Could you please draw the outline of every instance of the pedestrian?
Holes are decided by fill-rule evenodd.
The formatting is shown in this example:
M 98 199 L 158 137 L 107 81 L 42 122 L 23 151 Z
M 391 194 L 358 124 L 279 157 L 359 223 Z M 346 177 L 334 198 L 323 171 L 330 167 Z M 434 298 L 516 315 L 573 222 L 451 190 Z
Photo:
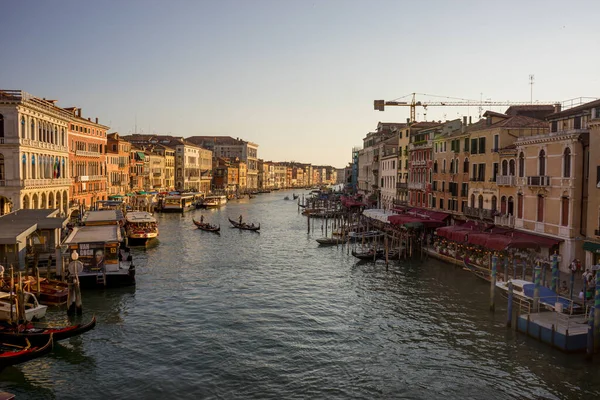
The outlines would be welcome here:
M 205 216 L 201 215 L 200 222 L 203 223 L 204 217 Z

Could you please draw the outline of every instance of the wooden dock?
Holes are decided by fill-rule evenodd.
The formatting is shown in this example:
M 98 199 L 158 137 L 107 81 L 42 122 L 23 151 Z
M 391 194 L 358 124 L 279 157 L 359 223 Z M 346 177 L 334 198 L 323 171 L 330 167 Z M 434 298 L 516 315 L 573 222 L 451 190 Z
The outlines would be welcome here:
M 520 315 L 517 322 L 517 330 L 554 347 L 566 352 L 586 352 L 588 327 L 586 318 L 584 314 L 571 315 L 548 311 L 543 312 Z

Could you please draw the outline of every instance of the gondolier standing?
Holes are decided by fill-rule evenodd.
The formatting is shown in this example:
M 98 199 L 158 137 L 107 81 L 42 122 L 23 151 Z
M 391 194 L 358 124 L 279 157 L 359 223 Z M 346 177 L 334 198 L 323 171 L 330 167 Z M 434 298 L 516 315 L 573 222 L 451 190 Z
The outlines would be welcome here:
M 241 226 L 243 218 L 241 214 L 239 217 L 239 223 Z

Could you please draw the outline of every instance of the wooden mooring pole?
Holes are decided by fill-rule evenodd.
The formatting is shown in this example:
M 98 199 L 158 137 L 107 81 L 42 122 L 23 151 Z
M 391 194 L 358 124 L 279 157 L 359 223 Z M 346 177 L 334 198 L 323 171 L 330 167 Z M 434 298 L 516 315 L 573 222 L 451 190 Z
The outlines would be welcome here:
M 494 312 L 495 310 L 495 293 L 496 283 L 497 265 L 498 257 L 494 254 L 492 257 L 492 266 L 490 284 L 490 311 Z

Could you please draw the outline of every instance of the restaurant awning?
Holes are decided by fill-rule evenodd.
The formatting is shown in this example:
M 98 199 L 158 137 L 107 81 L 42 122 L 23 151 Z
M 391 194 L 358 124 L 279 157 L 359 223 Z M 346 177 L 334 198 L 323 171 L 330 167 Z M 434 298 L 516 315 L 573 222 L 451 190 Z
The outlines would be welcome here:
M 585 241 L 583 247 L 584 250 L 587 251 L 598 254 L 600 254 L 600 243 L 591 242 L 589 241 Z
M 145 160 L 145 154 L 142 152 L 136 152 L 140 160 Z

